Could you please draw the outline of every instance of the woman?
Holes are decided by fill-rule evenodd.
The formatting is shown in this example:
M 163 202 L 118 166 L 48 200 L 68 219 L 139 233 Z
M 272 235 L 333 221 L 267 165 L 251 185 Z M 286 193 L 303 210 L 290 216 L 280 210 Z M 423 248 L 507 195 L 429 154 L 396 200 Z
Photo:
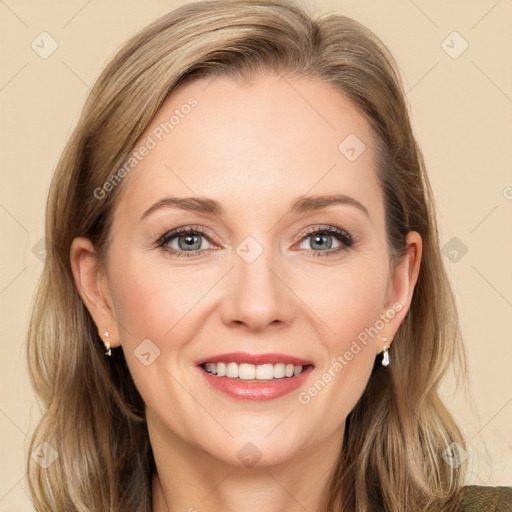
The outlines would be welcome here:
M 29 361 L 34 386 L 47 407 L 32 440 L 31 451 L 42 446 L 43 465 L 29 458 L 30 484 L 37 511 L 173 511 L 177 510 L 356 511 L 467 510 L 481 490 L 464 487 L 463 437 L 438 395 L 438 385 L 451 362 L 464 360 L 454 300 L 441 259 L 431 188 L 411 128 L 400 80 L 392 57 L 374 35 L 353 20 L 338 15 L 314 19 L 298 7 L 280 0 L 219 1 L 191 3 L 157 20 L 126 43 L 98 79 L 58 165 L 49 196 L 46 231 L 50 243 L 29 332 Z M 509 488 L 484 489 L 484 502 L 511 500 Z

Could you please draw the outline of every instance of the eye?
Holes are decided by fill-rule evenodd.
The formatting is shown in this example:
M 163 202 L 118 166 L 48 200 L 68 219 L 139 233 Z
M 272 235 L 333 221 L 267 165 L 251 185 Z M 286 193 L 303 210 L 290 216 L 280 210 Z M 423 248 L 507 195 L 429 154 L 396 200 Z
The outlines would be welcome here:
M 207 250 L 216 249 L 211 239 L 215 236 L 205 234 L 207 230 L 201 226 L 183 226 L 170 231 L 161 236 L 156 242 L 156 246 L 161 248 L 172 255 L 179 257 L 189 257 L 198 256 L 206 254 Z M 299 236 L 299 245 L 307 242 L 310 248 L 298 247 L 307 251 L 314 256 L 329 256 L 349 248 L 355 243 L 355 239 L 345 230 L 334 226 L 326 225 L 320 226 L 313 226 L 309 228 Z
M 200 226 L 188 226 L 178 228 L 164 234 L 157 242 L 157 246 L 162 248 L 167 252 L 179 257 L 196 256 L 200 254 L 207 249 L 211 249 L 212 242 L 208 236 L 204 234 L 205 229 Z
M 328 256 L 351 247 L 354 243 L 354 239 L 346 230 L 327 225 L 325 226 L 313 226 L 301 234 L 300 243 L 308 242 L 309 247 L 304 248 L 314 256 Z

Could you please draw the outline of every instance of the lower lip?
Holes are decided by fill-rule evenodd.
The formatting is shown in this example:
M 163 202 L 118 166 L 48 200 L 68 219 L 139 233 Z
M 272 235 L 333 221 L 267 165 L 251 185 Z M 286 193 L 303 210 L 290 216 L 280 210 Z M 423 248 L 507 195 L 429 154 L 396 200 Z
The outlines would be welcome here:
M 301 374 L 291 377 L 287 377 L 265 381 L 246 381 L 213 375 L 198 367 L 200 371 L 212 387 L 221 392 L 236 399 L 252 401 L 264 401 L 276 399 L 294 391 L 303 384 L 313 370 L 313 366 L 308 366 Z

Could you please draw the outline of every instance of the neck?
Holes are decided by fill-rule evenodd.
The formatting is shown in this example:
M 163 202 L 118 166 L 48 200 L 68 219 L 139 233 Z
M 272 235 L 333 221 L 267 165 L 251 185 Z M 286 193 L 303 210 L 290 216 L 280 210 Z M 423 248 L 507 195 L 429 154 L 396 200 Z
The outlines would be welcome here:
M 316 446 L 300 453 L 294 458 L 271 466 L 254 466 L 250 467 L 228 464 L 214 457 L 195 446 L 191 446 L 181 439 L 165 446 L 157 436 L 153 435 L 152 444 L 157 470 L 153 479 L 153 512 L 217 512 L 221 509 L 225 512 L 258 512 L 262 510 L 269 512 L 319 512 L 325 510 L 324 502 L 330 477 L 341 449 L 342 434 L 335 438 L 326 440 L 322 446 Z

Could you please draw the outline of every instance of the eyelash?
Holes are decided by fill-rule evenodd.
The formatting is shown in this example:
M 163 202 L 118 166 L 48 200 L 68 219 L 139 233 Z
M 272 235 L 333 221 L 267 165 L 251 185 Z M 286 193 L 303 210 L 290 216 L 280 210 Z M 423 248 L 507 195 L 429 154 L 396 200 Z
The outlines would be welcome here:
M 315 234 L 326 234 L 334 236 L 343 245 L 335 249 L 323 251 L 306 250 L 313 256 L 318 257 L 331 256 L 349 248 L 353 246 L 357 241 L 350 233 L 343 229 L 327 225 L 315 226 L 309 228 L 303 232 L 295 243 L 300 242 Z M 168 247 L 167 243 L 181 235 L 198 235 L 203 236 L 211 243 L 213 243 L 203 227 L 199 226 L 185 226 L 173 230 L 162 235 L 156 242 L 156 246 L 162 249 L 171 255 L 179 257 L 195 257 L 205 253 L 209 249 L 204 249 L 197 251 L 179 251 Z

